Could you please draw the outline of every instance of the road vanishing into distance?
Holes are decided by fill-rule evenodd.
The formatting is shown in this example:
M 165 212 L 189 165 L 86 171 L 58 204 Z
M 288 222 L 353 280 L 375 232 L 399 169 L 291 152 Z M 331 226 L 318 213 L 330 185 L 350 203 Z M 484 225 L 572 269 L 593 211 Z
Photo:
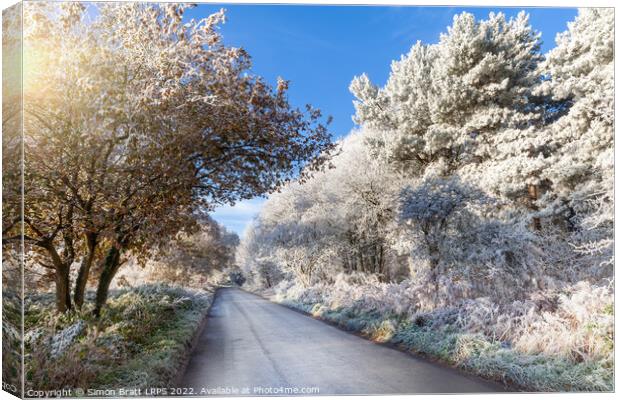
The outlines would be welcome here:
M 305 315 L 238 289 L 225 288 L 218 291 L 209 315 L 206 326 L 199 339 L 181 383 L 182 387 L 192 389 L 188 394 L 199 395 L 262 395 L 392 394 L 475 392 L 496 392 L 505 390 L 503 386 L 465 375 L 455 370 L 437 365 L 392 348 L 374 343 Z

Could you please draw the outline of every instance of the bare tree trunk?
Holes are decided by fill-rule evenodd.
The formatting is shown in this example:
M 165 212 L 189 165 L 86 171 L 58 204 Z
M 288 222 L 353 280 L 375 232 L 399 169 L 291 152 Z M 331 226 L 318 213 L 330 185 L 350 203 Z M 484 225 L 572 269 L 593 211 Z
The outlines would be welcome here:
M 358 265 L 359 265 L 358 270 L 363 271 L 361 272 L 366 272 L 364 264 L 363 256 L 362 251 L 360 246 L 358 245 L 357 251 Z
M 538 208 L 536 204 L 539 195 L 538 190 L 538 185 L 528 184 L 527 188 L 528 190 L 528 195 L 530 207 L 533 211 L 538 211 Z M 535 230 L 540 231 L 541 229 L 541 221 L 539 217 L 532 217 L 532 225 Z
M 267 288 L 271 288 L 272 286 L 271 280 L 270 279 L 269 274 L 265 274 L 265 279 Z
M 350 273 L 352 269 L 349 261 L 349 257 L 346 253 L 342 256 L 343 264 L 343 268 L 345 272 L 345 273 L 349 274 Z
M 95 308 L 93 312 L 95 316 L 99 317 L 101 312 L 107 301 L 109 287 L 120 265 L 120 250 L 116 245 L 112 245 L 109 250 L 104 261 L 103 269 L 101 273 L 97 289 L 95 303 Z
M 56 310 L 63 313 L 71 309 L 70 284 L 70 270 L 71 262 L 63 262 L 63 261 L 53 244 L 48 242 L 41 246 L 46 249 L 51 259 L 54 270 L 54 275 L 56 290 Z
M 378 246 L 379 247 L 378 254 L 378 261 L 380 274 L 384 277 L 384 281 L 389 281 L 390 279 L 385 263 L 384 246 L 381 242 Z
M 71 309 L 70 286 L 69 271 L 69 267 L 65 265 L 57 266 L 55 273 L 56 297 L 56 307 L 58 311 L 63 313 L 68 311 Z
M 86 240 L 87 254 L 83 257 L 78 274 L 74 291 L 74 302 L 77 307 L 81 308 L 84 302 L 84 298 L 86 286 L 95 254 L 97 243 L 97 235 L 90 233 L 86 235 Z
M 434 286 L 434 298 L 435 306 L 438 306 L 439 302 L 439 284 L 438 280 L 439 276 L 438 272 L 440 257 L 439 247 L 437 243 L 425 232 L 425 239 L 427 244 L 429 255 L 429 264 L 431 276 L 431 281 Z
M 370 254 L 368 254 L 369 265 L 369 269 L 375 274 L 379 274 L 378 267 L 378 262 L 377 264 L 375 249 L 371 249 Z

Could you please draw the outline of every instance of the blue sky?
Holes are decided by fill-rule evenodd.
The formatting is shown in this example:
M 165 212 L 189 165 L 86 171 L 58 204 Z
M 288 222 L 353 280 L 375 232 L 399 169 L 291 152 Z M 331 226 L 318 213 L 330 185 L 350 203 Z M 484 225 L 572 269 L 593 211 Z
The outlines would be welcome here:
M 253 58 L 253 72 L 275 84 L 278 75 L 290 81 L 289 99 L 293 105 L 300 106 L 309 103 L 334 118 L 329 130 L 335 138 L 346 135 L 354 126 L 351 117 L 354 113 L 353 97 L 347 89 L 352 78 L 365 72 L 375 84 L 383 85 L 387 79 L 391 61 L 399 58 L 418 40 L 427 43 L 437 43 L 440 34 L 451 24 L 453 16 L 464 11 L 472 13 L 479 19 L 485 19 L 490 12 L 503 12 L 510 17 L 523 10 L 530 14 L 530 24 L 542 34 L 543 53 L 554 47 L 556 33 L 566 30 L 566 24 L 576 16 L 578 10 L 570 8 L 504 8 L 422 7 L 286 5 L 243 5 L 223 4 L 201 4 L 187 13 L 188 18 L 202 18 L 222 8 L 227 10 L 227 21 L 221 30 L 226 44 L 245 48 Z M 212 216 L 230 229 L 241 235 L 246 225 L 259 211 L 264 199 L 254 199 L 239 203 L 234 207 L 227 206 L 216 209 Z

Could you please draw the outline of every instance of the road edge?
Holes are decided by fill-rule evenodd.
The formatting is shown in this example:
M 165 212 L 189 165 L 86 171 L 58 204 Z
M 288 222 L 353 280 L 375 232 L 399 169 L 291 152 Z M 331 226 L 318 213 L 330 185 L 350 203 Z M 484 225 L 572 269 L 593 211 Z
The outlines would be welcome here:
M 186 345 L 184 349 L 184 354 L 177 373 L 171 382 L 174 387 L 180 387 L 180 383 L 187 371 L 192 355 L 196 348 L 200 338 L 206 327 L 209 316 L 217 294 L 222 287 L 221 286 L 214 289 L 210 303 L 202 319 L 191 338 Z

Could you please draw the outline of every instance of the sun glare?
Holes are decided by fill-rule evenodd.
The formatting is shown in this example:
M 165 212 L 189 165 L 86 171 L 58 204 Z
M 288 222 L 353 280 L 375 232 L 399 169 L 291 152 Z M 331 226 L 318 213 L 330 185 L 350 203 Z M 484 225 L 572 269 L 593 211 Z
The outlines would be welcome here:
M 46 86 L 45 78 L 43 78 L 52 66 L 53 62 L 52 52 L 42 46 L 38 43 L 33 41 L 25 41 L 23 48 L 23 89 L 25 95 L 32 95 L 39 96 Z

